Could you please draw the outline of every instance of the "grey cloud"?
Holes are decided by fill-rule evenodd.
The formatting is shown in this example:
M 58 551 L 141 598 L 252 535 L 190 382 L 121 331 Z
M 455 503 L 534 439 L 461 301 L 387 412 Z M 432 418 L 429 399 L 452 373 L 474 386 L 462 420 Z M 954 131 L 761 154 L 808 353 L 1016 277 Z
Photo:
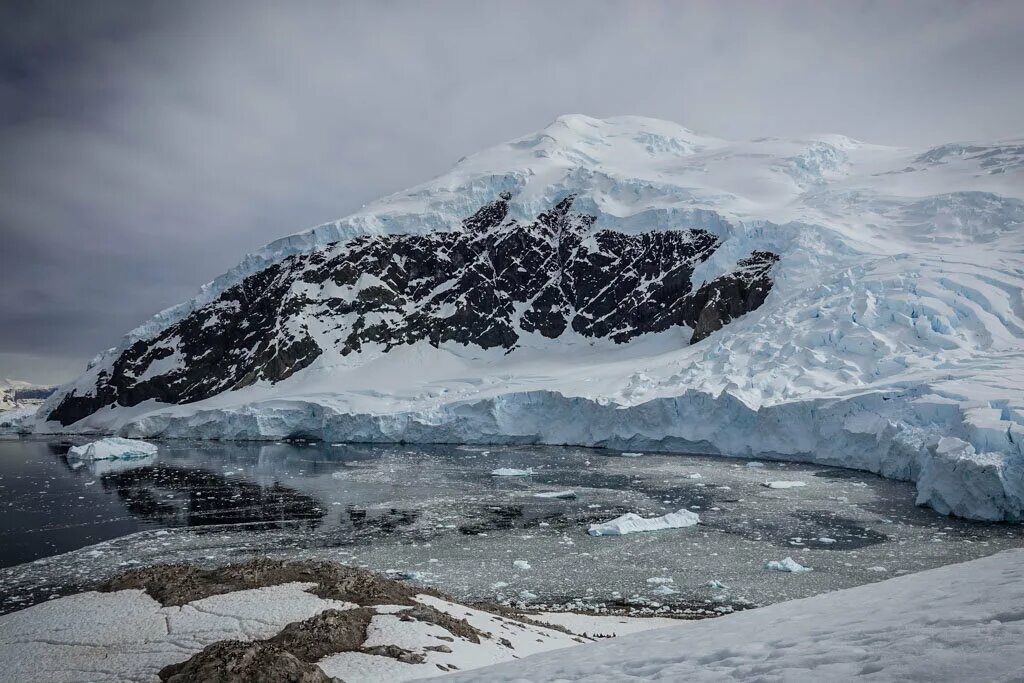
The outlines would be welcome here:
M 727 137 L 837 132 L 881 143 L 918 144 L 1019 134 L 1024 91 L 1024 4 L 1017 2 L 362 2 L 7 2 L 0 16 L 0 376 L 67 373 L 150 314 L 184 299 L 252 249 L 276 237 L 344 215 L 363 203 L 440 174 L 462 155 L 543 126 L 560 113 L 580 112 L 598 116 L 632 113 L 671 119 L 698 130 Z

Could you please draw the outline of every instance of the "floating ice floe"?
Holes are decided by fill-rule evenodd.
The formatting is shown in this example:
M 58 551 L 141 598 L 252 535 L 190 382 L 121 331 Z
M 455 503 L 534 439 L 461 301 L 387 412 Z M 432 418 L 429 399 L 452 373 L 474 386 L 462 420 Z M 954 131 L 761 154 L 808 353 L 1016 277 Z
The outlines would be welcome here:
M 763 483 L 762 485 L 768 488 L 775 489 L 785 489 L 802 487 L 806 486 L 806 482 L 802 481 L 781 480 L 779 481 L 768 481 Z
M 656 587 L 652 592 L 653 595 L 664 596 L 673 595 L 679 593 L 676 589 L 671 586 L 666 584 L 663 584 Z
M 703 476 L 699 473 L 691 473 L 687 475 L 687 478 L 692 479 L 701 479 Z
M 828 544 L 833 544 L 837 542 L 836 539 L 828 537 L 820 537 L 816 539 L 819 543 Z
M 745 466 L 748 468 L 761 468 L 765 467 L 764 463 L 756 461 L 747 462 Z
M 790 557 L 787 557 L 780 561 L 769 561 L 766 566 L 768 570 L 783 572 L 796 573 L 811 572 L 812 568 L 803 566 L 801 565 Z
M 623 452 L 619 454 L 621 458 L 622 457 L 634 458 L 643 456 L 643 453 L 637 452 Z
M 143 441 L 117 437 L 110 437 L 72 448 L 68 452 L 69 457 L 85 461 L 142 458 L 156 455 L 158 451 L 158 446 Z
M 721 582 L 717 580 L 712 580 L 707 583 L 707 587 L 718 589 L 726 589 L 727 587 Z
M 531 569 L 532 567 L 528 561 L 522 560 L 513 560 L 513 566 L 518 569 L 527 570 Z
M 690 527 L 699 523 L 699 515 L 685 509 L 681 509 L 676 512 L 657 517 L 644 518 L 634 513 L 627 513 L 619 517 L 604 523 L 590 525 L 588 532 L 591 536 L 604 536 L 623 535 L 631 533 Z
M 566 491 L 562 491 L 542 492 L 533 494 L 535 498 L 552 499 L 574 499 L 578 497 L 575 491 L 568 490 Z
M 534 474 L 532 468 L 523 469 L 507 468 L 498 468 L 491 472 L 491 476 L 530 476 Z
M 648 584 L 657 585 L 667 584 L 674 583 L 674 579 L 670 577 L 651 577 L 645 580 Z

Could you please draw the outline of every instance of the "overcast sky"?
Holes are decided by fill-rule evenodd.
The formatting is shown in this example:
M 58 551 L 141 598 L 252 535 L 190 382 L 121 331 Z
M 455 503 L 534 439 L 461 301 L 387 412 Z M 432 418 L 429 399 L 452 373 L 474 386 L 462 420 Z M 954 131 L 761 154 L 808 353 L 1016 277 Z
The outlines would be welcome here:
M 189 2 L 14 2 L 0 0 L 0 375 L 48 383 L 71 378 L 99 350 L 114 345 L 123 333 L 160 309 L 189 298 L 199 286 L 234 265 L 243 254 L 277 237 L 347 214 L 365 202 L 441 174 L 464 154 L 543 127 L 561 113 L 636 114 L 670 119 L 701 132 L 734 138 L 836 131 L 873 142 L 914 145 L 1024 133 L 1024 2 L 854 2 L 510 2 L 231 2 L 220 0 Z

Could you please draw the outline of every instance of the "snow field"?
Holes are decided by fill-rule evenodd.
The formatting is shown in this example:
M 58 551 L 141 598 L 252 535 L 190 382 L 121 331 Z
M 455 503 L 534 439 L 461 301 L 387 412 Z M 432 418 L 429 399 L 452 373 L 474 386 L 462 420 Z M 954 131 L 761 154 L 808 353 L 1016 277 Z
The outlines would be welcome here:
M 570 650 L 453 676 L 452 681 L 512 682 L 585 681 L 592 683 L 662 680 L 710 681 L 755 679 L 796 681 L 897 680 L 949 681 L 1018 679 L 1024 663 L 1024 650 L 1019 646 L 1024 633 L 1024 550 L 1003 552 L 986 558 L 803 599 L 595 643 Z

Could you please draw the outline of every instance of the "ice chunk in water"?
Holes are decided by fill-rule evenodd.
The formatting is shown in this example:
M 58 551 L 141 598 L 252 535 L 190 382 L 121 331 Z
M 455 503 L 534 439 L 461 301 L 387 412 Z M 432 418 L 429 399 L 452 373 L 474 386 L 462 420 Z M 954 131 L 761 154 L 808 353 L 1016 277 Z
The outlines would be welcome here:
M 144 441 L 130 439 L 118 437 L 110 437 L 79 446 L 72 447 L 68 453 L 69 457 L 86 461 L 116 459 L 142 458 L 156 455 L 158 451 L 157 446 Z
M 683 509 L 658 517 L 644 518 L 634 513 L 627 513 L 610 521 L 599 524 L 592 524 L 589 528 L 588 533 L 593 536 L 623 535 L 631 533 L 688 527 L 696 525 L 699 521 L 699 515 L 688 510 Z
M 801 565 L 790 557 L 787 557 L 780 561 L 769 561 L 766 566 L 768 570 L 794 573 L 811 572 L 812 568 L 803 566 Z
M 523 469 L 507 468 L 498 468 L 491 472 L 491 476 L 529 476 L 533 474 L 532 468 Z

